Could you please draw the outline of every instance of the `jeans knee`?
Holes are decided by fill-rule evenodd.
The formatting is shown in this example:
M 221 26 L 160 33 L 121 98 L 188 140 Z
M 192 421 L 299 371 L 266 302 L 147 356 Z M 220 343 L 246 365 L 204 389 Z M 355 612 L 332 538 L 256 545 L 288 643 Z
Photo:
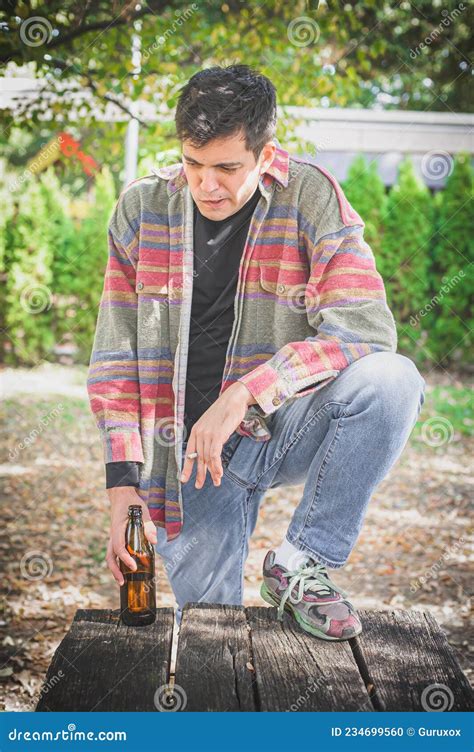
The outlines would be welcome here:
M 363 367 L 358 379 L 359 395 L 374 407 L 379 406 L 385 417 L 395 413 L 397 415 L 412 414 L 415 409 L 419 412 L 424 402 L 425 396 L 424 392 L 426 383 L 412 360 L 402 354 L 391 352 L 379 352 L 361 358 L 360 363 Z

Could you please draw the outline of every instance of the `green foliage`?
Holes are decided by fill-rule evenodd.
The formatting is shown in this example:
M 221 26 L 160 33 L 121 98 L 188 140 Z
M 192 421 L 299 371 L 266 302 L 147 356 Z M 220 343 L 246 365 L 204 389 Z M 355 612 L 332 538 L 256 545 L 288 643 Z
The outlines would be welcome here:
M 77 348 L 77 362 L 88 362 L 98 311 L 98 305 L 104 282 L 104 274 L 107 261 L 107 228 L 116 198 L 114 182 L 111 173 L 106 167 L 96 177 L 90 208 L 86 217 L 81 221 L 77 240 L 74 244 L 72 253 L 68 253 L 63 268 L 66 293 L 73 296 L 72 304 L 67 307 L 68 318 L 63 321 L 64 342 L 73 342 Z
M 8 256 L 8 263 L 6 283 L 4 322 L 6 333 L 4 342 L 6 362 L 33 365 L 49 355 L 54 344 L 54 336 L 52 330 L 52 290 L 51 290 L 54 237 L 44 197 L 43 187 L 39 181 L 30 178 L 22 187 L 16 199 L 16 211 L 7 223 L 6 232 L 7 242 L 11 244 Z
M 363 155 L 359 155 L 353 161 L 349 169 L 347 179 L 343 186 L 346 196 L 354 208 L 360 215 L 365 224 L 364 236 L 377 258 L 380 254 L 383 232 L 383 217 L 385 213 L 387 198 L 383 182 L 378 174 L 377 165 L 375 160 L 368 165 Z
M 0 186 L 0 203 L 2 210 L 0 213 L 0 275 L 5 271 L 7 247 L 6 240 L 6 232 L 7 222 L 11 219 L 13 212 L 13 200 L 11 192 L 6 186 Z
M 116 197 L 114 183 L 110 171 L 104 169 L 96 178 L 95 186 L 89 197 L 90 201 L 87 217 L 76 223 L 71 218 L 71 198 L 60 184 L 52 170 L 37 178 L 31 176 L 14 197 L 14 211 L 6 223 L 3 236 L 6 249 L 4 274 L 6 294 L 0 312 L 4 333 L 3 346 L 5 361 L 12 364 L 34 365 L 42 360 L 55 358 L 54 347 L 70 348 L 78 362 L 88 363 L 107 258 L 107 227 Z
M 452 426 L 454 441 L 461 435 L 474 436 L 474 417 L 473 412 L 472 389 L 459 386 L 431 386 L 427 384 L 426 398 L 421 415 L 414 428 L 413 436 L 423 440 L 423 425 L 432 419 L 433 423 L 432 430 L 436 436 L 436 424 L 441 435 L 445 432 L 449 435 L 449 424 Z M 444 422 L 449 420 L 448 424 Z
M 33 364 L 44 358 L 54 360 L 62 348 L 70 348 L 76 362 L 86 365 L 89 361 L 107 259 L 107 227 L 117 194 L 112 173 L 105 167 L 80 202 L 73 197 L 51 169 L 40 178 L 19 179 L 3 190 L 10 209 L 4 221 L 3 270 L 6 292 L 0 310 L 5 358 L 11 364 Z M 374 165 L 368 165 L 361 156 L 354 161 L 344 187 L 347 196 L 366 224 L 365 236 L 374 251 L 378 269 L 384 280 L 388 302 L 397 323 L 400 351 L 414 358 L 417 363 L 468 364 L 470 340 L 467 329 L 472 313 L 472 290 L 468 267 L 472 262 L 472 171 L 468 156 L 459 154 L 445 190 L 432 198 L 427 189 L 416 179 L 410 160 L 402 163 L 397 182 L 387 197 Z M 158 148 L 154 154 L 141 156 L 139 174 L 148 174 L 153 166 L 175 161 L 176 153 Z
M 310 3 L 306 0 L 289 3 L 279 0 L 248 4 L 243 0 L 213 0 L 185 5 L 180 0 L 152 1 L 143 4 L 123 3 L 118 6 L 104 0 L 83 4 L 66 0 L 52 0 L 45 5 L 35 1 L 11 0 L 3 18 L 3 33 L 0 40 L 0 60 L 14 71 L 27 63 L 29 72 L 52 84 L 40 89 L 33 102 L 5 120 L 27 125 L 35 132 L 46 114 L 53 127 L 76 121 L 77 112 L 87 123 L 112 100 L 119 102 L 127 120 L 127 101 L 152 101 L 163 112 L 167 107 L 173 110 L 181 85 L 199 69 L 217 64 L 247 63 L 271 77 L 277 87 L 281 105 L 370 107 L 382 101 L 385 108 L 417 110 L 439 110 L 441 104 L 454 111 L 472 111 L 472 97 L 469 90 L 470 22 L 469 4 L 443 12 L 439 3 L 423 0 L 409 6 L 384 2 Z M 133 34 L 140 36 L 141 72 L 136 76 L 131 54 Z M 75 97 L 71 97 L 71 87 L 87 93 L 78 109 Z M 29 25 L 34 17 L 41 19 L 34 25 Z
M 433 322 L 429 329 L 428 349 L 435 360 L 444 364 L 451 362 L 466 366 L 472 358 L 472 322 L 474 311 L 474 293 L 472 277 L 472 265 L 474 253 L 473 232 L 474 223 L 473 174 L 469 154 L 460 154 L 455 158 L 453 170 L 439 199 L 439 210 L 431 280 L 436 306 L 432 309 Z
M 432 201 L 429 191 L 416 177 L 410 160 L 405 160 L 400 164 L 398 180 L 390 192 L 383 221 L 385 229 L 378 264 L 378 268 L 385 282 L 388 303 L 394 313 L 397 324 L 400 349 L 411 355 L 417 356 L 426 339 L 427 333 L 423 327 L 413 323 L 420 310 L 426 305 L 428 298 L 428 272 L 430 260 L 430 246 L 433 229 Z

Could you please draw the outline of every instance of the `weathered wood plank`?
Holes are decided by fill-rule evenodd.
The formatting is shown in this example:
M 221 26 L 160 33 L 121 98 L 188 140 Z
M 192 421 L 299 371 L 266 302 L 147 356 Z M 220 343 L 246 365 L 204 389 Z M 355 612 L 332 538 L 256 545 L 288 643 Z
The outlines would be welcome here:
M 263 711 L 303 711 L 373 711 L 373 707 L 348 641 L 340 642 L 330 642 L 307 634 L 285 613 L 282 622 L 278 621 L 276 608 L 258 607 L 247 607 L 246 612 L 251 631 L 253 662 L 255 667 L 259 709 Z
M 155 624 L 139 627 L 127 627 L 119 621 L 119 611 L 79 610 L 74 617 L 70 630 L 57 648 L 45 679 L 36 711 L 157 711 L 155 692 L 169 681 L 169 671 L 174 618 L 173 608 L 159 608 Z
M 396 610 L 390 611 L 360 610 L 360 614 L 365 629 L 357 639 L 360 648 L 359 667 L 363 670 L 364 663 L 371 680 L 375 687 L 375 696 L 380 704 L 380 709 L 390 711 L 416 711 L 439 710 L 465 711 L 473 709 L 473 692 L 459 665 L 454 652 L 437 622 L 428 612 Z
M 254 698 L 249 631 L 244 608 L 239 606 L 198 603 L 188 603 L 184 608 L 179 634 L 175 676 L 175 684 L 179 686 L 177 693 L 184 692 L 186 700 L 185 711 L 257 711 Z

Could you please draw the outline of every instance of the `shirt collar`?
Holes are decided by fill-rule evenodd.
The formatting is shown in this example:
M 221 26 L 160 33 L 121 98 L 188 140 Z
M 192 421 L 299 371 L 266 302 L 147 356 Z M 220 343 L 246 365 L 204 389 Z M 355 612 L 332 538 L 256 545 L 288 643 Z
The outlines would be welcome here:
M 289 153 L 281 147 L 277 139 L 273 139 L 276 146 L 276 150 L 274 158 L 270 165 L 260 178 L 265 188 L 269 188 L 272 182 L 275 180 L 284 187 L 288 187 L 289 173 Z M 154 174 L 168 181 L 167 187 L 168 195 L 170 196 L 187 184 L 186 177 L 182 163 L 180 162 L 172 165 L 152 170 Z

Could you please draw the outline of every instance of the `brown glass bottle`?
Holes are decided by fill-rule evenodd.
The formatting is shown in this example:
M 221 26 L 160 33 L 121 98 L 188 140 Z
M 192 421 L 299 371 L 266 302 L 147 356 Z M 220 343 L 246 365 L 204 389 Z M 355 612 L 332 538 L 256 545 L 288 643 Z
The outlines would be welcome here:
M 126 626 L 142 626 L 154 623 L 156 616 L 155 570 L 155 559 L 153 545 L 146 539 L 142 517 L 142 507 L 138 505 L 129 505 L 128 510 L 128 522 L 125 534 L 125 546 L 127 551 L 135 561 L 137 566 L 136 572 L 132 570 L 119 559 L 119 566 L 124 578 L 124 583 L 120 588 L 120 598 L 121 620 Z

